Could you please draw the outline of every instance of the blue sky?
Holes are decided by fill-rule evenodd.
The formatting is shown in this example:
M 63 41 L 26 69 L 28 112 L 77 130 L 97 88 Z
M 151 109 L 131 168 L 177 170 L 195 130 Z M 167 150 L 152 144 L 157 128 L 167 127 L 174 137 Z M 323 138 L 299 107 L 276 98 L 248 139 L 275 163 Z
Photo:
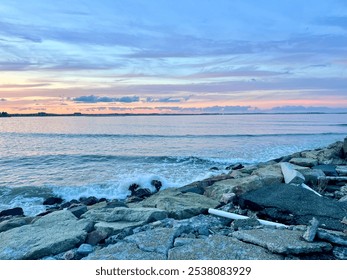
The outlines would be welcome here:
M 298 110 L 298 106 L 313 107 L 347 108 L 347 1 L 310 1 L 249 1 L 160 0 L 86 1 L 18 1 L 1 0 L 0 5 L 0 107 L 11 112 L 34 112 L 38 111 L 67 112 L 113 112 L 120 111 L 141 112 L 191 112 L 215 110 L 242 111 L 268 110 L 272 107 Z

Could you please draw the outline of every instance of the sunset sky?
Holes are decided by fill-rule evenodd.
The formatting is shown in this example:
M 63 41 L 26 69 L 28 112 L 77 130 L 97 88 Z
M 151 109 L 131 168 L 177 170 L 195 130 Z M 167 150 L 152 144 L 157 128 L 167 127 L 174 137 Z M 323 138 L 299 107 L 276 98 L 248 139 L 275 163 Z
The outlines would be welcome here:
M 106 0 L 94 1 L 0 0 L 0 110 L 12 113 L 33 113 L 42 111 L 56 113 L 167 113 L 238 112 L 314 110 L 331 111 L 347 111 L 347 0 L 292 0 L 288 1 L 262 0 Z

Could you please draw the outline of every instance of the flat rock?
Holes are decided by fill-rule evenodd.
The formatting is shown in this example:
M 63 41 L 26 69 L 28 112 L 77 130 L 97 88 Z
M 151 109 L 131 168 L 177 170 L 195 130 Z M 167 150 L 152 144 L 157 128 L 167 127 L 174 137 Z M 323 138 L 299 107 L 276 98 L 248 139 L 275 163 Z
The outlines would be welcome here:
M 154 252 L 162 254 L 167 255 L 169 249 L 173 247 L 174 239 L 177 231 L 172 228 L 159 228 L 157 229 L 139 232 L 135 234 L 129 236 L 124 239 L 124 241 L 137 244 L 138 248 L 146 252 Z
M 270 165 L 263 167 L 262 167 L 254 171 L 252 174 L 253 175 L 259 176 L 260 180 L 262 181 L 263 185 L 268 185 L 281 183 L 284 181 L 284 177 L 281 170 L 281 166 L 278 164 L 272 164 L 274 165 Z
M 334 244 L 340 245 L 347 246 L 347 236 L 345 233 L 336 231 L 321 229 L 319 229 L 317 233 L 317 237 L 322 240 L 324 240 L 330 242 Z
M 86 220 L 79 220 L 70 212 L 66 210 L 54 212 L 36 220 L 32 224 L 19 227 L 0 233 L 0 259 L 38 259 L 46 256 L 53 255 L 69 250 L 80 244 L 85 240 L 88 231 L 92 230 L 92 224 Z
M 255 175 L 243 177 L 241 178 L 231 179 L 219 181 L 207 188 L 204 194 L 209 197 L 218 201 L 220 201 L 225 193 L 230 193 L 232 192 L 238 195 L 247 192 L 251 190 L 257 189 L 263 186 L 263 182 L 259 176 Z
M 337 170 L 335 166 L 330 164 L 326 164 L 324 165 L 317 165 L 312 168 L 315 170 L 320 170 L 327 176 L 338 176 L 338 174 Z
M 293 158 L 289 160 L 290 163 L 295 164 L 301 166 L 308 167 L 312 167 L 318 164 L 318 163 L 317 159 L 308 158 L 304 158 L 300 157 L 302 158 Z
M 25 217 L 14 217 L 16 218 L 11 218 L 13 219 L 6 220 L 0 223 L 0 232 L 2 232 L 18 227 L 25 225 L 29 223 L 30 219 L 29 219 Z
M 147 252 L 140 249 L 138 247 L 135 243 L 131 243 L 120 241 L 120 242 L 108 246 L 101 249 L 96 250 L 82 260 L 167 260 L 166 255 L 154 252 Z
M 168 259 L 171 260 L 275 260 L 282 259 L 281 256 L 269 253 L 268 251 L 258 246 L 242 242 L 234 238 L 219 235 L 215 235 L 208 238 L 202 239 L 196 239 L 184 240 L 184 242 L 176 242 L 180 245 L 169 250 Z
M 347 176 L 347 166 L 337 166 L 336 169 L 336 173 L 338 174 L 332 175 L 328 175 L 331 176 Z
M 305 182 L 304 183 L 311 186 L 324 186 L 327 182 L 325 173 L 322 170 L 318 169 L 305 169 L 300 171 L 303 176 L 304 176 L 305 180 Z
M 301 155 L 303 157 L 315 159 L 318 161 L 318 164 L 343 164 L 345 163 L 343 152 L 343 147 L 344 143 L 340 141 L 330 145 L 326 148 L 317 150 L 307 151 L 302 152 Z
M 114 235 L 119 233 L 125 230 L 129 230 L 141 226 L 145 224 L 146 223 L 142 221 L 134 222 L 121 221 L 113 222 L 107 222 L 99 221 L 101 222 L 97 222 L 94 226 L 96 230 L 106 232 L 108 237 L 109 236 Z
M 218 206 L 219 202 L 205 196 L 194 193 L 183 193 L 175 189 L 168 189 L 159 192 L 139 203 L 143 207 L 154 207 L 163 210 L 167 212 L 170 218 L 179 219 L 186 219 L 200 214 L 207 213 L 208 208 L 214 208 Z
M 346 230 L 346 225 L 340 223 L 347 212 L 347 204 L 318 196 L 312 192 L 299 186 L 283 184 L 277 185 L 267 186 L 244 194 L 239 197 L 239 203 L 241 207 L 256 211 L 259 213 L 259 218 L 265 217 L 274 221 L 278 221 L 287 224 L 303 224 L 307 225 L 313 217 L 317 218 L 320 222 L 320 227 L 336 230 Z
M 331 244 L 324 242 L 307 242 L 301 239 L 303 232 L 301 231 L 286 230 L 282 229 L 281 230 L 264 228 L 264 229 L 241 230 L 233 233 L 234 237 L 240 240 L 264 247 L 274 253 L 283 254 L 302 254 L 329 252 L 332 248 Z

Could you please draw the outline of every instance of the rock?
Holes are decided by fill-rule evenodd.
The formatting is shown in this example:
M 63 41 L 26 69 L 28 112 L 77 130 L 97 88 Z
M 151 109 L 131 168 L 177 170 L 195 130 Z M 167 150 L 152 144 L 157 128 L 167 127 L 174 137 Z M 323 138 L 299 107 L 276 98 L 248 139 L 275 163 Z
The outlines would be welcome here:
M 273 165 L 269 165 L 258 169 L 253 172 L 252 175 L 256 175 L 259 176 L 260 180 L 262 181 L 263 185 L 268 185 L 282 183 L 284 179 L 281 169 L 281 167 L 279 164 L 275 164 Z
M 184 242 L 180 242 L 179 246 L 173 248 L 169 250 L 168 257 L 169 260 L 275 260 L 282 259 L 281 256 L 268 253 L 268 251 L 258 246 L 241 242 L 233 238 L 220 235 L 216 235 L 203 239 L 196 239 L 184 240 Z
M 225 168 L 227 170 L 238 170 L 243 168 L 244 166 L 242 164 L 238 163 L 237 164 L 231 165 Z
M 219 202 L 211 199 L 202 195 L 197 194 L 193 193 L 182 193 L 176 189 L 168 189 L 159 192 L 139 203 L 143 207 L 155 207 L 164 210 L 168 212 L 168 216 L 175 219 L 184 219 L 192 217 L 200 214 L 207 213 L 208 208 L 214 208 L 218 206 Z
M 46 199 L 45 199 L 43 203 L 43 205 L 50 205 L 59 204 L 63 202 L 63 199 L 59 197 L 50 197 Z
M 340 247 L 336 246 L 338 247 L 334 247 L 333 252 L 334 257 L 339 260 L 347 260 L 347 247 Z
M 289 160 L 289 163 L 295 164 L 301 166 L 308 167 L 312 167 L 318 164 L 318 161 L 316 159 L 308 158 L 293 158 Z
M 301 173 L 294 169 L 290 163 L 280 163 L 281 167 L 284 178 L 285 183 L 288 184 L 301 184 L 305 182 L 305 178 Z
M 127 204 L 124 202 L 117 200 L 113 200 L 109 202 L 107 202 L 107 203 L 105 207 L 105 208 L 109 208 L 124 207 L 128 208 Z
M 0 217 L 9 216 L 23 216 L 24 214 L 24 213 L 23 209 L 19 207 L 15 207 L 15 208 L 3 210 L 4 211 L 0 211 Z
M 132 195 L 134 196 L 142 199 L 148 197 L 152 195 L 152 192 L 148 189 L 144 189 L 140 188 L 140 189 L 135 190 Z
M 258 217 L 261 218 L 263 217 L 284 223 L 296 225 L 301 224 L 306 224 L 315 216 L 321 223 L 320 227 L 336 230 L 343 230 L 347 227 L 340 222 L 346 214 L 347 208 L 346 204 L 318 196 L 312 192 L 301 187 L 293 185 L 280 184 L 278 185 L 267 186 L 244 194 L 239 197 L 239 203 L 241 207 L 255 211 L 258 211 Z
M 324 242 L 314 242 L 314 243 L 303 241 L 301 238 L 304 232 L 288 230 L 284 229 L 280 230 L 274 229 L 265 228 L 261 229 L 257 229 L 237 231 L 233 233 L 233 236 L 242 241 L 254 244 L 265 248 L 274 253 L 283 254 L 294 254 L 294 255 L 298 254 L 321 253 L 330 251 L 332 248 L 331 244 Z
M 131 191 L 131 195 L 133 196 L 133 194 L 135 191 L 136 190 L 140 188 L 141 187 L 137 184 L 135 183 L 131 185 L 130 185 L 128 189 Z
M 95 204 L 99 202 L 99 201 L 96 197 L 92 196 L 88 197 L 81 197 L 80 200 L 81 203 L 87 206 L 90 206 Z
M 234 179 L 230 179 L 219 181 L 210 186 L 206 188 L 204 195 L 218 201 L 220 201 L 223 195 L 223 194 L 232 192 L 237 195 L 262 187 L 263 185 L 262 181 L 260 177 L 255 175 L 251 175 L 246 177 Z
M 113 244 L 101 249 L 96 250 L 82 260 L 167 260 L 166 255 L 154 252 L 146 252 L 138 248 L 138 247 L 135 243 L 131 243 L 120 241 L 119 243 Z
M 326 177 L 323 171 L 318 169 L 305 169 L 300 171 L 300 173 L 304 176 L 305 180 L 305 182 L 304 183 L 309 185 L 318 187 L 317 186 L 321 187 L 325 186 L 327 182 Z
M 84 213 L 88 211 L 87 207 L 85 205 L 82 205 L 78 206 L 74 206 L 68 209 L 70 212 L 78 218 L 80 218 Z
M 95 230 L 89 233 L 88 233 L 87 237 L 85 241 L 85 243 L 92 245 L 96 245 L 107 238 L 108 237 L 108 233 L 107 231 L 99 230 Z
M 76 253 L 81 256 L 84 257 L 88 255 L 94 251 L 94 247 L 92 245 L 84 243 L 85 244 L 81 244 L 77 250 Z
M 217 167 L 212 167 L 208 170 L 213 171 L 219 171 L 219 168 Z
M 310 222 L 310 224 L 305 232 L 303 236 L 303 239 L 309 242 L 312 242 L 315 238 L 318 229 L 319 223 L 319 221 L 315 218 L 313 218 Z
M 63 259 L 66 260 L 71 260 L 75 259 L 76 255 L 74 250 L 70 250 L 66 252 L 63 254 Z
M 136 244 L 138 248 L 146 252 L 153 252 L 161 254 L 167 256 L 169 249 L 173 247 L 174 239 L 176 234 L 176 230 L 172 228 L 157 228 L 159 229 L 150 230 L 137 233 L 129 236 L 124 239 L 127 242 Z
M 231 203 L 235 197 L 236 195 L 233 193 L 226 193 L 222 195 L 221 202 L 225 204 Z
M 301 155 L 303 157 L 315 159 L 318 161 L 318 164 L 344 164 L 343 155 L 343 142 L 339 141 L 330 145 L 326 148 L 317 150 L 309 151 L 302 152 Z
M 329 230 L 319 229 L 317 233 L 317 237 L 322 240 L 324 240 L 334 244 L 340 245 L 347 246 L 347 236 L 346 234 L 342 232 L 334 231 Z
M 14 217 L 16 218 L 11 218 L 13 219 L 6 220 L 0 223 L 0 232 L 2 232 L 18 227 L 28 224 L 30 221 L 31 220 L 25 217 Z
M 162 182 L 158 180 L 152 180 L 151 183 L 152 187 L 153 185 L 158 192 L 160 190 L 162 186 Z
M 339 202 L 347 202 L 347 195 L 343 196 L 343 197 L 339 199 Z
M 0 233 L 0 259 L 6 260 L 7 259 L 38 259 L 43 257 L 60 253 L 71 249 L 85 240 L 88 231 L 92 230 L 92 224 L 86 220 L 79 220 L 70 212 L 66 210 L 54 212 L 36 220 L 32 224 L 19 227 Z
M 260 222 L 257 219 L 253 218 L 248 218 L 250 219 L 246 219 L 234 220 L 232 224 L 235 230 L 238 230 L 245 229 L 245 230 L 254 228 L 255 227 L 261 226 Z
M 347 157 L 347 136 L 344 140 L 343 145 L 343 152 L 345 157 Z
M 336 169 L 336 173 L 338 174 L 334 174 L 328 176 L 347 176 L 347 166 L 337 166 Z
M 336 169 L 334 165 L 329 164 L 325 164 L 323 165 L 317 165 L 312 168 L 315 170 L 319 170 L 323 171 L 323 173 L 327 176 L 338 176 L 337 170 Z

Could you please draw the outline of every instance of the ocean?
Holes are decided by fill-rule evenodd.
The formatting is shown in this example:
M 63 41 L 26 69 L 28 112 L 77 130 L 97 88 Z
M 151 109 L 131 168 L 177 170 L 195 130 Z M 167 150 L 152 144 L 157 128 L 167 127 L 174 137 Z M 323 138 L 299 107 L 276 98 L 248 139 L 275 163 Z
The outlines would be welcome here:
M 123 199 L 129 195 L 128 187 L 134 182 L 145 188 L 153 188 L 150 183 L 153 179 L 160 180 L 163 184 L 163 188 L 178 187 L 215 175 L 228 172 L 224 168 L 235 163 L 252 164 L 287 155 L 298 151 L 322 147 L 343 139 L 347 134 L 347 114 L 288 114 L 262 115 L 251 115 L 135 116 L 113 116 L 97 117 L 93 116 L 59 117 L 24 117 L 0 118 L 0 210 L 16 207 L 22 207 L 26 215 L 36 215 L 46 209 L 42 204 L 45 197 L 58 196 L 68 200 L 89 196 Z M 210 170 L 215 166 L 219 170 Z

